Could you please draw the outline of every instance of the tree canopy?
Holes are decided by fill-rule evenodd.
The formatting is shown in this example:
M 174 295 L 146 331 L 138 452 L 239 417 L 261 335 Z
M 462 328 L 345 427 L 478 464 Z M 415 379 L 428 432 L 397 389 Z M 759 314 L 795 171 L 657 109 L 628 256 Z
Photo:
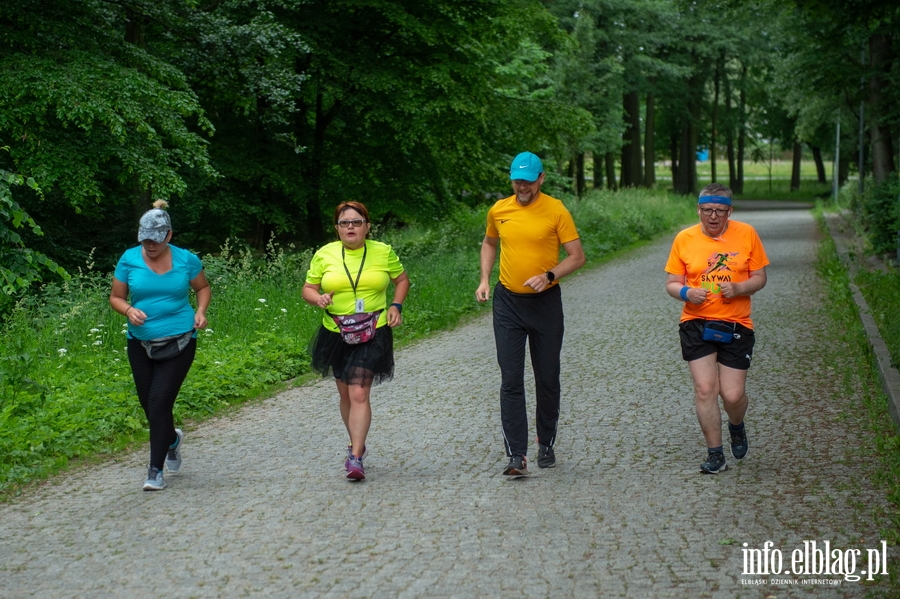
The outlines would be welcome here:
M 375 219 L 403 222 L 441 217 L 459 203 L 478 204 L 509 190 L 505 169 L 513 154 L 528 149 L 544 157 L 550 185 L 580 194 L 591 179 L 594 186 L 668 186 L 683 194 L 697 193 L 696 150 L 712 146 L 713 173 L 741 192 L 744 160 L 759 146 L 793 149 L 809 146 L 820 163 L 832 151 L 834 123 L 843 123 L 842 173 L 858 164 L 855 129 L 864 110 L 863 174 L 884 182 L 896 169 L 896 142 L 900 125 L 899 7 L 870 0 L 389 0 L 93 0 L 7 0 L 0 9 L 0 146 L 0 169 L 35 181 L 42 194 L 26 185 L 7 186 L 6 198 L 36 223 L 0 241 L 2 251 L 32 249 L 63 265 L 79 264 L 92 251 L 106 267 L 133 240 L 135 221 L 156 197 L 170 199 L 178 243 L 213 250 L 232 236 L 261 249 L 272 236 L 312 247 L 326 238 L 332 207 L 346 198 L 367 202 Z M 672 181 L 656 181 L 653 165 L 663 159 L 671 166 Z

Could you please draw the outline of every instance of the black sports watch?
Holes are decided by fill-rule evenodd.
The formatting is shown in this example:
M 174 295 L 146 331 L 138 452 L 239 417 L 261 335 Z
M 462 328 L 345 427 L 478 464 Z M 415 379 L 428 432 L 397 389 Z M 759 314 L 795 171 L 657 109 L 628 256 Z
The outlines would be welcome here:
M 554 273 L 552 271 L 548 271 L 545 273 L 548 279 L 548 281 L 552 283 L 555 279 L 556 278 Z

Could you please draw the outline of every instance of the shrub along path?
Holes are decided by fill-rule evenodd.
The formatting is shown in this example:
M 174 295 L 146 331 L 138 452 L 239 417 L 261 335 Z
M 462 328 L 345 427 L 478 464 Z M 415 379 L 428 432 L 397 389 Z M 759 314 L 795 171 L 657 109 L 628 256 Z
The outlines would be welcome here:
M 823 314 L 824 291 L 814 269 L 819 232 L 806 210 L 737 212 L 759 229 L 770 255 L 769 284 L 754 299 L 758 341 L 750 378 L 749 456 L 716 477 L 698 473 L 704 445 L 693 411 L 691 384 L 676 341 L 679 303 L 665 295 L 663 268 L 671 236 L 563 281 L 567 319 L 563 379 L 563 409 L 557 446 L 558 466 L 521 480 L 504 480 L 497 397 L 499 381 L 489 315 L 399 352 L 396 380 L 375 390 L 367 481 L 351 484 L 341 476 L 346 439 L 340 423 L 333 384 L 325 381 L 296 389 L 186 432 L 184 468 L 162 493 L 141 492 L 146 452 L 124 455 L 99 467 L 67 473 L 0 507 L 0 596 L 5 597 L 645 597 L 858 597 L 889 584 L 879 555 L 874 583 L 851 582 L 844 576 L 771 575 L 774 568 L 793 569 L 792 552 L 830 544 L 832 568 L 869 570 L 867 549 L 879 549 L 887 503 L 870 479 L 878 463 L 865 457 L 873 442 L 858 414 L 857 393 L 863 380 L 840 366 L 849 349 L 833 338 Z M 752 566 L 757 574 L 748 572 L 748 556 L 764 560 Z M 892 547 L 888 570 L 897 567 Z M 827 579 L 839 586 L 812 584 Z

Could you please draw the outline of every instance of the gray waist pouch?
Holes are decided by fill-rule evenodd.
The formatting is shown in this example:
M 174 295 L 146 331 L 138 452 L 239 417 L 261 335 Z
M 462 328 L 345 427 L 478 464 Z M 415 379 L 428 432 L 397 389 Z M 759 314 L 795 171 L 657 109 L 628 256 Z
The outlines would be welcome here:
M 159 361 L 171 359 L 181 354 L 192 338 L 195 330 L 193 329 L 185 333 L 178 335 L 164 337 L 145 341 L 141 339 L 141 343 L 150 359 Z

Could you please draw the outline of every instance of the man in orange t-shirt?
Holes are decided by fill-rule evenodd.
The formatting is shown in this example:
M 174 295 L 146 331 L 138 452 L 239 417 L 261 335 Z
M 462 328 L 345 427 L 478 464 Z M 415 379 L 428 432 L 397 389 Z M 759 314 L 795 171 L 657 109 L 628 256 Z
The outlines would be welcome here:
M 765 267 L 769 262 L 761 241 L 753 227 L 745 223 L 729 220 L 732 210 L 732 192 L 727 186 L 712 182 L 701 191 L 698 203 L 700 223 L 680 232 L 674 240 L 665 269 L 667 273 L 666 290 L 669 295 L 684 302 L 680 326 L 680 335 L 683 359 L 688 362 L 694 385 L 696 413 L 707 445 L 707 460 L 700 465 L 703 473 L 716 474 L 727 469 L 722 444 L 721 412 L 718 401 L 719 396 L 728 417 L 732 456 L 739 461 L 746 456 L 749 446 L 744 420 L 749 401 L 746 392 L 746 379 L 752 356 L 755 339 L 751 317 L 751 295 L 763 288 L 767 280 Z
M 524 151 L 513 160 L 510 171 L 514 195 L 498 201 L 488 211 L 486 235 L 480 252 L 481 280 L 475 294 L 479 303 L 490 300 L 490 279 L 499 246 L 501 250 L 500 279 L 494 289 L 493 322 L 498 363 L 501 370 L 501 420 L 506 451 L 510 461 L 502 474 L 513 477 L 527 475 L 528 426 L 524 382 L 525 344 L 528 339 L 536 387 L 536 427 L 539 447 L 538 466 L 546 469 L 556 465 L 554 448 L 560 407 L 560 357 L 564 328 L 562 305 L 558 280 L 580 268 L 586 261 L 572 216 L 561 202 L 539 191 L 544 180 L 543 166 L 537 155 Z M 560 245 L 567 256 L 560 262 Z

